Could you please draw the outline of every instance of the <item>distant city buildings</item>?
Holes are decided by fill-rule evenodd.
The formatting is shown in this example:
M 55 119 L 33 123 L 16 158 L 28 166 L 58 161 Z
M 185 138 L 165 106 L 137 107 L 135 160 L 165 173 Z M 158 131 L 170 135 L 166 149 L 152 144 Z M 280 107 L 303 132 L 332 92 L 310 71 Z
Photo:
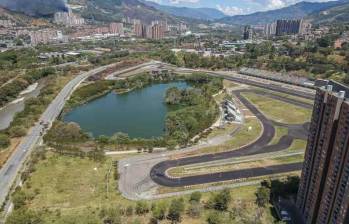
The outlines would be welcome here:
M 109 32 L 112 34 L 119 34 L 117 35 L 123 36 L 124 34 L 124 28 L 123 23 L 110 23 L 109 28 Z
M 84 19 L 78 16 L 74 15 L 71 9 L 69 7 L 68 12 L 59 12 L 55 13 L 54 17 L 54 21 L 55 23 L 67 26 L 80 26 L 85 24 L 85 23 Z
M 174 33 L 187 31 L 187 27 L 186 24 L 181 23 L 177 25 L 168 25 L 167 21 L 152 21 L 150 25 L 143 24 L 140 20 L 133 20 L 133 31 L 135 36 L 141 38 L 145 38 L 159 40 L 165 38 L 166 34 L 172 34 Z
M 13 27 L 14 25 L 15 27 L 15 23 L 13 21 L 9 20 L 5 20 L 7 19 L 3 20 L 0 20 L 0 27 L 9 28 Z
M 249 40 L 253 39 L 253 28 L 252 30 L 251 26 L 246 26 L 244 27 L 243 38 L 245 40 Z
M 337 224 L 349 224 L 349 103 L 347 100 L 349 88 L 341 84 L 330 81 L 326 86 L 317 90 L 310 127 L 307 145 L 299 189 L 296 203 L 303 217 L 306 224 L 326 224 L 330 223 Z
M 268 38 L 272 37 L 276 35 L 276 26 L 277 26 L 276 22 L 272 22 L 274 23 L 266 24 L 264 30 L 264 35 Z
M 277 20 L 276 25 L 276 36 L 291 35 L 295 35 L 299 33 L 300 33 L 301 25 L 301 20 Z
M 51 29 L 42 29 L 44 30 L 32 31 L 31 31 L 25 34 L 29 34 L 32 46 L 33 45 L 42 44 L 46 44 L 56 42 L 64 42 L 68 39 L 67 38 L 63 36 L 62 31 Z
M 311 23 L 305 20 L 276 20 L 278 21 L 272 23 L 264 25 L 264 33 L 265 37 L 269 38 L 274 36 L 295 35 L 305 35 L 310 33 L 312 28 Z

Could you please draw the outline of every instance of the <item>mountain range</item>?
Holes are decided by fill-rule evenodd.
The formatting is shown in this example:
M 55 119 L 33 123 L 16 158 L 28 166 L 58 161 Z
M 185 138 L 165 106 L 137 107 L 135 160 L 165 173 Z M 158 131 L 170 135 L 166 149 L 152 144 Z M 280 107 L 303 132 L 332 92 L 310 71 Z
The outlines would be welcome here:
M 300 2 L 290 6 L 279 9 L 262 12 L 258 12 L 247 15 L 241 15 L 226 17 L 218 20 L 218 22 L 229 24 L 246 25 L 253 25 L 270 23 L 276 20 L 281 19 L 299 19 L 304 18 L 329 9 L 347 4 L 349 0 L 339 0 L 341 1 L 317 2 Z
M 120 21 L 124 17 L 136 18 L 144 22 L 149 22 L 153 20 L 168 20 L 169 22 L 173 22 L 179 20 L 173 16 L 161 11 L 138 0 L 68 0 L 67 3 L 70 4 L 83 6 L 78 10 L 76 12 L 86 19 L 96 21 L 108 22 L 113 21 Z
M 349 1 L 348 3 L 330 8 L 319 12 L 312 13 L 309 17 L 309 19 L 315 24 L 326 23 L 330 24 L 337 23 L 349 22 Z
M 144 3 L 155 8 L 156 9 L 167 13 L 174 16 L 180 17 L 184 17 L 193 19 L 206 20 L 213 20 L 220 19 L 226 16 L 224 13 L 217 9 L 211 8 L 197 8 L 179 7 L 163 5 L 158 4 L 154 2 L 148 1 L 144 1 Z
M 166 20 L 170 23 L 173 23 L 185 20 L 189 23 L 197 23 L 210 21 L 215 22 L 236 25 L 252 25 L 269 23 L 279 19 L 294 19 L 307 18 L 311 20 L 315 23 L 332 22 L 345 22 L 349 20 L 349 0 L 344 0 L 325 2 L 301 2 L 284 8 L 273 10 L 253 13 L 248 15 L 226 16 L 217 9 L 203 8 L 193 8 L 166 6 L 144 0 L 66 0 L 67 3 L 79 7 L 74 7 L 74 12 L 80 15 L 89 21 L 102 22 L 120 21 L 123 17 L 127 17 L 139 19 L 143 22 L 148 23 L 154 20 Z M 58 11 L 62 11 L 66 10 L 62 0 L 30 0 L 30 4 L 25 4 L 29 0 L 0 0 L 0 6 L 10 10 L 26 14 L 27 15 L 36 17 L 49 16 Z

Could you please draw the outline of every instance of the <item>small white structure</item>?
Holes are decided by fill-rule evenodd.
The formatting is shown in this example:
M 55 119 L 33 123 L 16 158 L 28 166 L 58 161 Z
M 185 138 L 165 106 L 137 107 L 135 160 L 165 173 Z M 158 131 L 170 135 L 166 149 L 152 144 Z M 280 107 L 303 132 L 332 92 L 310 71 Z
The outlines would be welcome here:
M 236 105 L 235 104 L 235 103 L 229 100 L 225 100 L 222 104 L 223 109 L 224 113 L 224 118 L 225 122 L 237 122 L 241 123 L 242 121 L 242 116 L 240 111 Z

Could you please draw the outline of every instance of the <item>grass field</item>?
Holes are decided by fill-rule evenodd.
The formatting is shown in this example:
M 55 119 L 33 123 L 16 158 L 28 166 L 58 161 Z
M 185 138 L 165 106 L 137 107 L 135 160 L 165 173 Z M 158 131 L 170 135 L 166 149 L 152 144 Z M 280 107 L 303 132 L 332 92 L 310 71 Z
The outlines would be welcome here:
M 109 195 L 106 190 L 106 179 L 110 166 L 111 160 L 109 159 L 103 162 L 96 162 L 89 159 L 64 156 L 48 153 L 46 159 L 38 162 L 32 175 L 25 183 L 22 190 L 32 199 L 26 203 L 29 209 L 38 211 L 44 219 L 44 223 L 94 224 L 101 223 L 99 215 L 102 208 L 119 207 L 125 208 L 129 205 L 135 206 L 136 202 L 125 199 L 116 191 L 117 183 L 110 178 Z M 257 209 L 255 202 L 255 193 L 258 186 L 249 186 L 230 190 L 233 199 L 230 205 L 231 209 L 239 209 L 241 213 L 240 217 L 248 217 L 252 219 L 255 214 L 250 212 Z M 199 224 L 206 223 L 207 214 L 211 211 L 202 208 L 202 215 L 198 218 L 191 218 L 185 214 L 181 223 L 188 224 Z M 141 216 L 134 215 L 130 216 L 122 216 L 123 223 L 149 223 L 151 213 Z M 274 221 L 268 206 L 263 213 L 261 219 L 261 223 L 269 224 Z M 206 202 L 212 193 L 204 193 L 201 201 Z M 183 196 L 187 208 L 188 204 L 188 196 Z M 171 199 L 160 200 L 163 202 L 169 204 Z M 167 219 L 160 223 L 170 223 Z M 148 202 L 149 205 L 153 202 Z
M 195 153 L 215 153 L 222 152 L 239 148 L 240 147 L 250 143 L 257 139 L 260 135 L 262 131 L 262 126 L 258 119 L 254 117 L 251 117 L 246 119 L 245 123 L 237 133 L 228 141 L 218 146 L 202 148 Z M 251 129 L 248 128 L 251 127 Z
M 258 89 L 260 91 L 273 94 L 273 95 L 277 95 L 285 98 L 292 99 L 302 102 L 312 104 L 314 103 L 314 100 L 304 98 L 291 95 L 284 93 L 274 91 L 261 88 L 256 87 L 256 89 Z
M 275 134 L 272 140 L 269 144 L 269 145 L 273 145 L 278 143 L 281 137 L 282 137 L 288 134 L 288 129 L 284 127 L 276 126 L 275 127 Z
M 302 150 L 305 150 L 306 149 L 307 141 L 305 140 L 295 139 L 297 140 L 294 140 L 292 144 L 287 150 L 291 152 Z
M 274 99 L 252 93 L 241 93 L 245 97 L 260 109 L 268 118 L 278 122 L 290 124 L 301 124 L 306 122 L 310 120 L 312 111 L 311 110 L 300 107 L 287 103 Z
M 173 168 L 168 171 L 169 175 L 175 177 L 179 177 L 199 175 L 205 174 L 222 172 L 247 169 L 258 167 L 263 167 L 284 164 L 295 163 L 303 161 L 303 155 L 293 155 L 291 156 L 282 156 L 275 158 L 265 158 L 249 160 L 238 162 L 240 161 L 229 162 L 222 164 L 210 165 L 198 164 L 194 166 L 183 167 L 179 167 Z

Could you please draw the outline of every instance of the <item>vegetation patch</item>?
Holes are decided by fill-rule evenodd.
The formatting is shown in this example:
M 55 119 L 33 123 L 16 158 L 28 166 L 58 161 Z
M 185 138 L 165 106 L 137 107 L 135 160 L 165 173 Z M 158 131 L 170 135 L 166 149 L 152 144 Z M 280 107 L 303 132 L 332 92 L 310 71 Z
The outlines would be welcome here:
M 201 154 L 222 152 L 231 150 L 238 149 L 238 148 L 251 143 L 257 139 L 260 135 L 262 131 L 262 125 L 258 119 L 253 117 L 251 117 L 246 119 L 244 125 L 240 127 L 240 128 L 236 134 L 234 134 L 230 140 L 218 146 L 205 147 L 192 154 L 196 154 L 199 153 Z
M 278 143 L 281 137 L 286 136 L 288 133 L 288 128 L 277 126 L 273 127 L 275 128 L 275 134 L 272 140 L 269 144 L 269 145 L 273 145 Z
M 270 211 L 271 206 L 268 201 L 263 207 L 257 204 L 257 198 L 258 186 L 251 186 L 211 193 L 200 193 L 196 192 L 187 196 L 163 199 L 155 201 L 141 201 L 137 202 L 124 199 L 117 191 L 117 183 L 114 179 L 113 174 L 115 170 L 111 160 L 99 161 L 83 158 L 63 156 L 51 152 L 35 156 L 37 160 L 31 168 L 31 173 L 26 179 L 22 188 L 18 188 L 12 197 L 15 203 L 15 209 L 5 224 L 17 224 L 28 223 L 27 220 L 34 220 L 38 224 L 54 223 L 61 224 L 72 223 L 76 224 L 119 223 L 154 223 L 154 219 L 158 223 L 190 223 L 201 224 L 218 217 L 222 222 L 240 223 L 241 220 L 250 220 L 251 222 L 257 218 L 263 224 L 273 223 L 274 219 Z M 236 212 L 234 216 L 229 216 L 231 212 Z M 105 186 L 109 182 L 109 189 Z M 106 220 L 113 220 L 113 222 L 106 222 Z M 111 175 L 108 174 L 111 169 Z
M 144 73 L 139 75 L 127 78 L 123 80 L 111 81 L 98 81 L 83 86 L 74 93 L 67 105 L 66 110 L 112 91 L 121 92 L 127 92 L 138 88 L 142 88 L 148 85 L 181 80 L 188 82 L 192 86 L 184 91 L 173 87 L 167 90 L 164 102 L 172 106 L 177 109 L 168 113 L 165 121 L 166 129 L 165 136 L 154 139 L 130 139 L 127 134 L 117 133 L 113 137 L 101 136 L 97 137 L 96 142 L 102 144 L 102 147 L 113 146 L 108 148 L 116 148 L 115 146 L 126 149 L 131 148 L 137 148 L 139 149 L 143 147 L 151 149 L 154 147 L 163 147 L 174 148 L 179 145 L 186 145 L 189 141 L 193 137 L 210 126 L 214 122 L 217 117 L 219 112 L 218 107 L 212 96 L 220 91 L 223 87 L 222 80 L 218 78 L 214 78 L 202 73 L 194 73 L 188 76 L 181 76 L 170 73 L 163 73 L 153 76 L 148 73 Z M 123 137 L 124 141 L 116 141 L 119 137 Z
M 293 155 L 289 156 L 282 156 L 275 158 L 271 158 L 257 159 L 246 161 L 238 161 L 230 163 L 229 162 L 216 165 L 209 165 L 201 164 L 203 165 L 197 164 L 196 166 L 180 167 L 176 167 L 168 170 L 168 175 L 175 177 L 180 177 L 200 175 L 214 173 L 223 172 L 253 168 L 264 167 L 276 165 L 294 163 L 303 161 L 303 155 Z
M 288 124 L 301 124 L 309 121 L 311 116 L 312 111 L 310 110 L 274 99 L 268 97 L 260 96 L 256 94 L 252 93 L 241 93 L 245 97 L 255 105 L 269 118 L 275 121 Z
M 0 150 L 8 148 L 12 138 L 20 138 L 26 135 L 28 129 L 33 126 L 34 123 L 39 120 L 40 116 L 55 97 L 64 85 L 71 80 L 71 78 L 78 72 L 75 70 L 69 70 L 64 72 L 64 74 L 58 73 L 54 75 L 52 74 L 45 87 L 41 89 L 40 93 L 38 97 L 26 100 L 24 110 L 16 114 L 10 126 L 6 129 L 0 132 Z

